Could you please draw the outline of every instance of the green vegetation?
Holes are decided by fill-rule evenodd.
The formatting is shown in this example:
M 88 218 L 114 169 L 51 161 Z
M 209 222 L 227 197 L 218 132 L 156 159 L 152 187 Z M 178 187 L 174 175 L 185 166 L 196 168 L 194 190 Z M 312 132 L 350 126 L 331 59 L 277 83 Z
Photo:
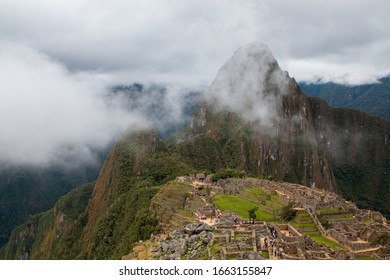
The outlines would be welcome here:
M 67 218 L 76 219 L 85 211 L 86 204 L 87 206 L 92 195 L 93 188 L 93 184 L 85 184 L 74 190 L 69 194 L 66 195 L 59 199 L 54 208 L 55 212 L 61 212 L 65 214 Z
M 354 260 L 374 260 L 376 259 L 370 256 L 358 256 L 360 257 L 355 257 Z
M 319 236 L 311 236 L 312 239 L 319 244 L 324 244 L 332 248 L 333 249 L 338 248 L 343 250 L 347 250 L 347 248 L 336 242 L 325 237 L 321 235 Z
M 377 246 L 381 246 L 381 251 L 386 254 L 390 254 L 390 236 L 387 234 L 382 234 L 378 236 L 371 242 L 372 245 Z
M 215 256 L 221 249 L 222 248 L 220 243 L 218 242 L 216 242 L 211 246 L 210 251 L 211 255 Z
M 367 225 L 374 223 L 373 222 L 375 221 L 370 218 L 367 219 L 366 219 L 362 222 Z
M 149 239 L 151 233 L 158 231 L 157 220 L 149 211 L 150 201 L 159 189 L 155 187 L 153 188 L 133 190 L 119 197 L 111 206 L 103 217 L 98 221 L 96 230 L 93 236 L 93 245 L 91 254 L 94 259 L 119 259 L 130 251 L 133 244 L 138 241 Z
M 54 166 L 42 167 L 26 165 L 22 166 L 8 165 L 0 165 L 0 248 L 7 242 L 13 229 L 27 221 L 31 216 L 48 210 L 53 207 L 57 200 L 78 186 L 86 182 L 94 182 L 97 178 L 106 153 L 106 151 L 97 158 L 97 162 L 93 164 L 80 165 L 74 168 L 65 168 L 55 165 Z
M 153 185 L 160 185 L 174 179 L 178 176 L 183 175 L 194 173 L 197 171 L 179 160 L 176 156 L 171 153 L 164 151 L 161 152 L 157 152 L 147 159 L 142 170 L 142 176 L 146 178 L 143 180 L 150 180 Z
M 293 226 L 300 230 L 303 234 L 313 236 L 319 236 L 321 235 L 316 225 L 308 212 L 304 211 L 298 211 L 295 216 L 290 222 Z
M 252 208 L 249 210 L 248 211 L 249 220 L 252 221 L 253 225 L 255 221 L 257 217 L 257 216 L 255 212 L 260 208 L 257 207 L 253 207 L 255 208 Z
M 77 246 L 81 232 L 86 220 L 86 213 L 85 209 L 92 195 L 93 185 L 89 184 L 85 184 L 75 189 L 60 199 L 55 205 L 53 209 L 34 216 L 25 223 L 14 230 L 11 236 L 18 236 L 28 232 L 28 237 L 20 240 L 20 242 L 14 245 L 9 243 L 0 250 L 0 259 L 19 258 L 26 252 L 30 252 L 32 258 L 39 259 L 61 259 L 74 258 L 77 253 L 75 249 Z M 64 234 L 63 238 L 59 243 L 59 247 L 49 249 L 43 245 L 45 240 L 52 240 L 56 238 L 54 228 L 56 223 L 63 227 L 67 226 L 69 234 Z
M 245 176 L 245 172 L 234 169 L 228 168 L 227 169 L 223 168 L 224 169 L 220 169 L 214 174 L 213 174 L 211 179 L 214 183 L 215 182 L 221 179 L 234 178 L 242 178 Z
M 230 211 L 235 213 L 246 219 L 249 219 L 248 210 L 258 207 L 258 209 L 255 213 L 258 220 L 271 221 L 277 220 L 275 216 L 265 211 L 265 206 L 256 204 L 250 201 L 243 198 L 232 195 L 219 194 L 215 196 L 214 203 L 218 209 Z
M 295 218 L 296 215 L 298 211 L 293 209 L 293 204 L 290 202 L 289 204 L 281 208 L 280 215 L 280 216 L 282 220 L 287 222 L 290 221 Z
M 334 207 L 332 208 L 325 208 L 317 209 L 316 212 L 318 218 L 321 223 L 325 229 L 329 229 L 329 222 L 332 221 L 346 221 L 355 219 L 351 213 L 345 209 L 341 207 Z
M 269 251 L 267 250 L 262 250 L 262 255 L 265 259 L 269 259 Z
M 212 137 L 205 135 L 200 135 L 189 141 L 180 143 L 175 147 L 175 151 L 183 158 L 184 162 L 198 170 L 204 170 L 210 173 L 216 172 L 219 169 L 224 167 L 224 157 L 222 153 L 221 149 L 216 141 Z
M 390 121 L 390 113 L 388 109 L 390 106 L 390 77 L 387 77 L 380 79 L 381 83 L 351 86 L 333 83 L 332 82 L 320 84 L 311 84 L 301 83 L 300 86 L 304 92 L 311 96 L 317 96 L 322 98 L 330 104 L 331 106 L 336 107 L 351 108 L 356 109 L 375 115 L 383 117 Z
M 378 236 L 370 243 L 375 246 L 378 245 L 385 246 L 389 244 L 390 244 L 390 236 L 387 234 L 383 234 Z

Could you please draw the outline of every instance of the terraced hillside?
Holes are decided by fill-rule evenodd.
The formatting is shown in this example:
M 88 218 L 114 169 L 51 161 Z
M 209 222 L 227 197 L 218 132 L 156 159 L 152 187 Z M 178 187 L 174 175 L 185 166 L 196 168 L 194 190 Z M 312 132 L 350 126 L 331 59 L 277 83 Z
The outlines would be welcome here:
M 138 244 L 133 252 L 123 258 L 128 259 L 142 259 L 146 255 L 148 259 L 226 259 L 249 258 L 260 259 L 264 258 L 279 259 L 369 259 L 380 258 L 381 248 L 371 244 L 362 232 L 367 231 L 363 226 L 384 226 L 390 234 L 387 222 L 380 224 L 376 215 L 376 221 L 369 217 L 371 212 L 354 208 L 352 204 L 333 194 L 288 183 L 277 183 L 265 180 L 251 179 L 229 179 L 203 183 L 197 182 L 192 176 L 193 182 L 170 182 L 163 186 L 152 200 L 151 207 L 155 212 L 162 230 L 159 234 L 153 236 L 153 240 Z M 319 198 L 332 198 L 326 202 L 318 200 L 317 209 L 313 211 L 311 206 L 306 205 L 300 196 L 317 194 Z M 290 206 L 295 215 L 288 220 L 283 220 L 283 211 Z M 255 220 L 251 222 L 250 209 L 255 209 Z M 207 208 L 215 211 L 204 211 L 201 218 L 195 214 Z M 351 239 L 349 243 L 342 238 L 343 234 Z M 199 239 L 204 240 L 195 244 L 191 242 Z M 317 200 L 316 196 L 311 198 Z

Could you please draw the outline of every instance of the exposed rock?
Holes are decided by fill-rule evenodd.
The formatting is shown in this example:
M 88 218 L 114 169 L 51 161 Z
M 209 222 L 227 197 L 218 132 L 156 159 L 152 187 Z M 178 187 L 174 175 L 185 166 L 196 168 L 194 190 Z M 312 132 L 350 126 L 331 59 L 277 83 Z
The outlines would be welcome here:
M 237 259 L 240 260 L 262 260 L 266 259 L 262 256 L 261 252 L 245 252 L 238 254 Z
M 189 258 L 189 259 L 194 260 L 198 259 L 198 251 L 197 250 L 193 250 L 191 253 L 190 257 Z
M 195 250 L 197 250 L 204 244 L 203 241 L 200 241 L 196 243 L 194 247 Z

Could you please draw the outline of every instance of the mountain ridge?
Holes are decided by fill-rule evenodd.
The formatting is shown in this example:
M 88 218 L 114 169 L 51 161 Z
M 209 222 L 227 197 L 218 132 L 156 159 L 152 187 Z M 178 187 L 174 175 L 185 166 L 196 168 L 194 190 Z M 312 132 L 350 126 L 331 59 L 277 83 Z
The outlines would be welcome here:
M 328 83 L 299 83 L 299 85 L 306 94 L 322 98 L 332 106 L 338 108 L 351 108 L 360 110 L 369 114 L 379 116 L 384 118 L 390 121 L 390 112 L 388 108 L 390 108 L 390 77 L 389 76 L 378 79 L 378 83 L 349 86 L 330 82 Z

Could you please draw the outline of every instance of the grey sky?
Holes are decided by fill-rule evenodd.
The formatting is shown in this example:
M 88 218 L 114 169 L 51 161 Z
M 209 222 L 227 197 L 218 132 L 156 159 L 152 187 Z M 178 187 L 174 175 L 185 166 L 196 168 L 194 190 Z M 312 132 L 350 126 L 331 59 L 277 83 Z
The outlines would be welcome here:
M 168 80 L 182 79 L 188 81 L 210 83 L 221 65 L 243 44 L 255 41 L 262 41 L 268 45 L 283 68 L 298 80 L 311 80 L 319 78 L 356 83 L 363 82 L 388 73 L 390 69 L 390 21 L 387 13 L 390 9 L 390 2 L 385 0 L 341 1 L 330 0 L 322 1 L 299 0 L 293 1 L 269 0 L 225 1 L 194 0 L 190 1 L 170 0 L 164 1 L 92 0 L 1 0 L 0 5 L 0 39 L 23 44 L 46 54 L 64 64 L 72 70 L 88 70 L 114 73 L 121 72 L 127 79 L 138 78 Z
M 127 0 L 0 0 L 0 160 L 28 163 L 46 163 L 58 154 L 59 147 L 73 147 L 73 152 L 88 158 L 88 149 L 104 145 L 126 127 L 144 122 L 145 117 L 135 112 L 125 112 L 123 108 L 105 104 L 102 98 L 107 86 L 117 83 L 148 82 L 164 82 L 170 84 L 171 88 L 209 86 L 218 70 L 240 46 L 255 41 L 261 41 L 267 44 L 283 69 L 299 81 L 314 81 L 318 80 L 357 83 L 369 82 L 390 73 L 390 2 L 385 0 L 341 1 L 330 0 L 322 1 L 298 0 L 292 1 L 270 0 L 224 1 L 196 0 L 135 1 Z M 172 106 L 180 89 L 168 95 Z

